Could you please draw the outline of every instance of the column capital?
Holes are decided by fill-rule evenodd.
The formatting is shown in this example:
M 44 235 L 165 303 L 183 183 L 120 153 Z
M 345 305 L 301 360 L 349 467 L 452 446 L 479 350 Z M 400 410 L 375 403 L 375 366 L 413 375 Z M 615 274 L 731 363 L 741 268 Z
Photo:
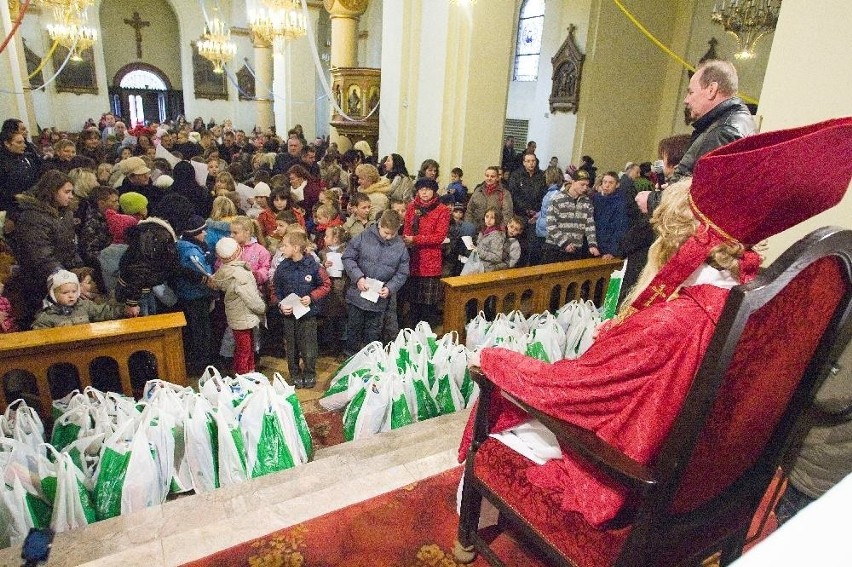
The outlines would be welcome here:
M 368 6 L 369 0 L 323 0 L 324 8 L 330 13 L 331 18 L 357 18 L 364 14 Z

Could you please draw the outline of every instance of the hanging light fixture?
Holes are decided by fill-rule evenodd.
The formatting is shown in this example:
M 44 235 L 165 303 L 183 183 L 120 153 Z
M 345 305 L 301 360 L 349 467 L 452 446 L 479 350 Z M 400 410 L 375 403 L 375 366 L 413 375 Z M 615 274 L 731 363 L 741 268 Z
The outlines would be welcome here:
M 755 56 L 754 47 L 757 41 L 765 35 L 774 31 L 776 27 L 781 5 L 781 0 L 728 0 L 722 0 L 720 9 L 715 2 L 711 16 L 712 22 L 721 25 L 726 32 L 734 36 L 737 40 L 739 49 L 734 56 L 738 59 L 750 59 Z
M 201 56 L 209 60 L 214 66 L 214 73 L 221 74 L 224 72 L 224 65 L 232 60 L 236 54 L 237 47 L 230 39 L 231 34 L 230 29 L 226 23 L 214 15 L 215 16 L 206 23 L 204 33 L 201 40 L 197 44 L 198 51 Z
M 276 38 L 293 39 L 307 35 L 306 19 L 302 11 L 300 0 L 255 0 L 247 3 L 249 27 L 255 42 L 273 45 Z
M 81 53 L 94 45 L 97 39 L 97 33 L 95 29 L 87 25 L 88 21 L 88 7 L 92 4 L 92 0 L 40 0 L 44 6 L 52 9 L 54 22 L 46 27 L 50 38 L 71 51 L 71 61 L 82 61 Z

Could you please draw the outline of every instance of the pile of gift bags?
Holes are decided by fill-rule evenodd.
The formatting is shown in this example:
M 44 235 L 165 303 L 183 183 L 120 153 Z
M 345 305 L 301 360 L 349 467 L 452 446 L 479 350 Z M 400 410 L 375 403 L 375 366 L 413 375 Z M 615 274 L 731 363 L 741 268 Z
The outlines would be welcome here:
M 438 339 L 426 322 L 421 322 L 413 329 L 402 329 L 394 341 L 385 346 L 378 342 L 370 343 L 343 364 L 332 378 L 328 389 L 319 401 L 321 406 L 329 410 L 345 409 L 343 415 L 344 436 L 348 440 L 359 439 L 469 407 L 476 399 L 478 390 L 467 368 L 468 352 L 464 345 L 459 343 L 457 333 L 449 333 Z
M 32 527 L 63 531 L 165 502 L 168 495 L 193 490 L 198 493 L 307 463 L 313 456 L 312 438 L 294 389 L 276 373 L 271 382 L 261 373 L 222 378 L 211 366 L 199 382 L 200 392 L 160 380 L 148 381 L 140 401 L 88 387 L 83 393 L 75 391 L 53 404 L 54 425 L 49 444 L 44 439 L 45 430 L 38 414 L 22 400 L 14 401 L 0 418 L 0 469 L 5 483 L 0 484 L 0 547 L 20 542 Z
M 493 321 L 488 321 L 482 311 L 466 325 L 466 347 L 471 350 L 497 346 L 518 352 L 548 362 L 577 358 L 591 346 L 596 328 L 601 322 L 600 312 L 591 301 L 580 302 L 574 300 L 564 305 L 554 314 L 547 312 L 531 315 L 528 319 L 519 311 L 498 314 Z

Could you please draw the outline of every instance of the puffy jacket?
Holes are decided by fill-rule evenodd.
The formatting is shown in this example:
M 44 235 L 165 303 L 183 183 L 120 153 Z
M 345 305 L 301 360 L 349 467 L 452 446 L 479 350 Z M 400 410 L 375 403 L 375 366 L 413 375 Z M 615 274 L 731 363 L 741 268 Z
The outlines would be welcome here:
M 508 184 L 509 191 L 512 197 L 514 212 L 524 218 L 531 218 L 535 213 L 539 211 L 542 205 L 542 200 L 547 188 L 547 184 L 545 180 L 544 173 L 538 169 L 531 175 L 527 172 L 525 168 L 521 168 L 511 173 Z M 509 218 L 504 218 L 504 222 L 508 222 Z
M 96 304 L 92 301 L 80 298 L 75 305 L 69 308 L 50 302 L 39 312 L 32 326 L 33 329 L 60 327 L 117 319 L 123 316 L 124 305 L 114 303 Z
M 392 294 L 398 292 L 409 276 L 409 254 L 401 238 L 396 236 L 389 240 L 382 239 L 377 225 L 371 225 L 351 240 L 343 254 L 342 261 L 350 282 L 346 295 L 347 302 L 365 311 L 382 312 L 387 308 L 388 298 L 379 298 L 377 304 L 361 297 L 357 284 L 361 277 L 368 277 L 382 281 Z
M 224 292 L 224 304 L 226 317 L 229 327 L 234 330 L 241 330 L 252 329 L 260 323 L 260 316 L 265 315 L 266 305 L 259 293 L 254 278 L 248 265 L 240 260 L 235 260 L 221 266 L 213 276 L 213 280 L 217 287 Z
M 0 143 L 0 211 L 8 210 L 15 205 L 15 195 L 23 193 L 31 188 L 38 180 L 40 166 L 33 157 L 26 152 L 22 154 L 15 154 L 7 150 L 4 145 Z
M 512 196 L 508 190 L 504 185 L 499 184 L 493 192 L 488 195 L 485 191 L 486 184 L 482 183 L 474 189 L 468 202 L 464 220 L 472 223 L 476 226 L 477 230 L 481 230 L 484 225 L 484 216 L 487 209 L 493 207 L 501 211 L 504 222 L 507 222 L 513 214 L 513 201 Z
M 450 213 L 450 208 L 440 203 L 424 215 L 420 217 L 418 233 L 414 235 L 413 228 L 413 222 L 418 210 L 418 206 L 423 204 L 416 198 L 408 206 L 405 214 L 403 236 L 414 236 L 414 243 L 409 247 L 410 261 L 410 275 L 429 277 L 442 275 L 442 243 L 448 236 Z
M 242 251 L 240 255 L 240 259 L 246 262 L 249 266 L 260 289 L 268 281 L 269 277 L 271 257 L 270 252 L 253 237 L 251 241 L 242 246 Z
M 477 241 L 476 249 L 484 266 L 484 271 L 488 272 L 506 268 L 509 265 L 504 260 L 504 249 L 505 235 L 501 229 L 490 231 L 487 235 L 480 231 Z
M 311 255 L 305 255 L 301 260 L 295 261 L 285 258 L 277 267 L 274 274 L 273 281 L 277 298 L 282 299 L 292 293 L 302 297 L 308 294 L 311 298 L 308 316 L 318 316 L 321 311 L 322 301 L 328 294 L 331 288 L 331 282 L 325 269 L 319 265 Z
M 213 273 L 213 265 L 214 255 L 206 246 L 194 240 L 181 237 L 176 243 L 177 252 L 181 264 L 184 268 L 192 270 L 198 273 L 202 276 L 206 276 Z M 203 278 L 199 281 L 182 276 L 174 277 L 172 283 L 176 294 L 180 300 L 189 301 L 211 296 L 211 291 L 204 282 Z
M 55 271 L 63 268 L 67 270 L 83 266 L 83 262 L 77 251 L 73 212 L 67 208 L 59 209 L 35 198 L 28 193 L 17 195 L 17 200 L 20 211 L 14 230 L 11 235 L 21 272 L 27 279 L 37 282 L 42 286 L 46 285 L 46 278 Z
M 596 231 L 598 248 L 601 254 L 618 255 L 620 244 L 628 229 L 628 200 L 620 189 L 609 195 L 604 195 L 596 192 L 592 197 L 594 212 L 594 219 Z
M 198 282 L 202 277 L 191 270 L 182 271 L 177 252 L 175 235 L 170 225 L 163 220 L 155 217 L 149 217 L 127 230 L 126 239 L 128 246 L 119 263 L 119 274 L 116 286 L 116 298 L 130 305 L 136 305 L 143 293 L 173 277 L 182 273 L 193 274 Z

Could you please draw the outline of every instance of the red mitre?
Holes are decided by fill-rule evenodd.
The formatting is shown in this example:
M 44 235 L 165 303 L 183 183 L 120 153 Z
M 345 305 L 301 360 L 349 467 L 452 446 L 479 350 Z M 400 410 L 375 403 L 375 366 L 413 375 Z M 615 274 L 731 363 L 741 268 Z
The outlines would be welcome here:
M 695 166 L 690 195 L 690 203 L 696 218 L 701 224 L 694 235 L 686 241 L 630 307 L 639 310 L 665 300 L 706 260 L 711 249 L 724 242 L 740 243 L 749 248 L 769 237 L 783 231 L 836 205 L 841 200 L 852 180 L 852 117 L 832 120 L 804 127 L 764 133 L 744 138 L 716 149 L 700 158 Z M 749 250 L 740 261 L 742 283 L 754 278 L 759 267 L 759 257 Z

